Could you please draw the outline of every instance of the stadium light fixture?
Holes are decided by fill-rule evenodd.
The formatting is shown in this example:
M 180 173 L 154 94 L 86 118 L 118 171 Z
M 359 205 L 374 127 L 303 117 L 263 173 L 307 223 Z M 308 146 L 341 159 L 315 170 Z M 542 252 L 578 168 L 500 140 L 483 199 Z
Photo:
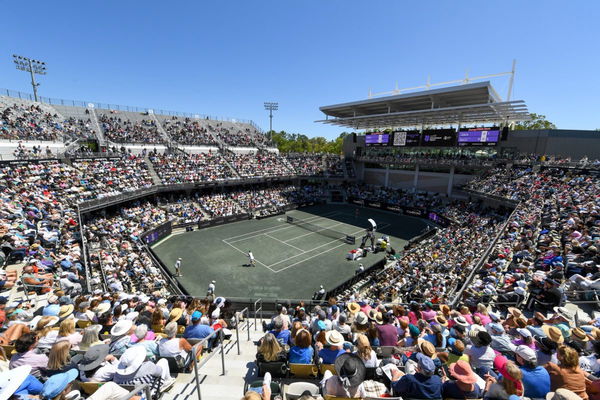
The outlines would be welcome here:
M 266 110 L 270 111 L 269 112 L 270 123 L 270 127 L 269 131 L 272 139 L 272 125 L 273 111 L 277 111 L 278 109 L 278 102 L 264 102 L 265 111 Z
M 29 72 L 31 77 L 31 84 L 33 89 L 34 97 L 35 101 L 38 102 L 37 88 L 40 84 L 35 82 L 35 74 L 42 75 L 46 75 L 46 63 L 42 61 L 28 58 L 23 56 L 13 55 L 13 60 L 16 66 L 16 69 L 24 71 Z

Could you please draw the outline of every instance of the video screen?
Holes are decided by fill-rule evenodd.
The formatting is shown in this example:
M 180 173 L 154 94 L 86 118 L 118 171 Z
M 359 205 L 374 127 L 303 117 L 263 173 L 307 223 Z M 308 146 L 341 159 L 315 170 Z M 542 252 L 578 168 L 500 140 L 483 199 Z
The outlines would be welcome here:
M 365 142 L 367 146 L 387 146 L 389 143 L 390 134 L 380 133 L 373 133 L 371 134 L 366 134 L 366 137 Z
M 499 128 L 471 128 L 473 129 L 461 130 L 458 134 L 458 146 L 494 146 L 498 143 L 500 136 L 500 132 Z
M 455 129 L 451 128 L 449 129 L 425 130 L 424 129 L 422 135 L 421 146 L 438 147 L 448 147 L 455 146 L 456 142 L 456 133 Z

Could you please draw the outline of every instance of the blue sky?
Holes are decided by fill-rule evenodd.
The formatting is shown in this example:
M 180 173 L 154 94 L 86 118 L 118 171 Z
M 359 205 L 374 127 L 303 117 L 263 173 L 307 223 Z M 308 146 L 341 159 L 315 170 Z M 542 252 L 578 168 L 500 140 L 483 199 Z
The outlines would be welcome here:
M 2 2 L 2 37 L 0 41 L 0 87 L 31 92 L 28 75 L 13 68 L 12 53 L 47 61 L 49 74 L 41 78 L 40 94 L 52 97 L 105 102 L 251 119 L 268 130 L 268 114 L 263 109 L 263 101 L 278 101 L 281 109 L 274 116 L 274 129 L 330 137 L 337 136 L 343 129 L 313 123 L 322 117 L 319 106 L 367 98 L 369 87 L 376 91 L 393 90 L 396 80 L 401 88 L 423 84 L 429 74 L 433 83 L 463 77 L 466 69 L 473 76 L 509 70 L 513 58 L 518 59 L 513 99 L 525 99 L 531 111 L 544 114 L 560 128 L 600 129 L 600 23 L 600 2 L 594 1 L 382 1 L 325 0 L 233 1 L 106 1 Z M 493 81 L 502 96 L 506 93 L 508 79 Z

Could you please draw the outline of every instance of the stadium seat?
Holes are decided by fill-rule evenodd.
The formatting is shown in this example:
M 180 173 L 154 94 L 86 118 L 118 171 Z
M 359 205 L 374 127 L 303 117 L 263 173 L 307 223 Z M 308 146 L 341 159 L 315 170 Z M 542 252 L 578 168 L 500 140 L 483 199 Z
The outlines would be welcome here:
M 289 363 L 289 371 L 291 375 L 295 378 L 316 378 L 319 372 L 318 367 L 314 364 L 299 364 Z
M 101 386 L 105 383 L 103 382 L 82 382 L 76 381 L 81 391 L 87 395 L 90 396 L 96 392 L 99 388 Z
M 280 395 L 282 392 L 280 383 L 272 381 L 271 382 L 271 399 L 275 399 L 275 396 Z M 261 379 L 262 380 L 257 380 L 250 383 L 251 384 L 245 383 L 244 386 L 244 394 L 251 388 L 261 388 L 263 384 L 263 380 Z
M 328 369 L 333 375 L 337 375 L 337 373 L 335 369 L 335 365 L 333 364 L 320 364 L 319 367 L 319 371 L 321 374 L 322 376 Z
M 76 324 L 77 328 L 82 329 L 84 329 L 89 326 L 92 325 L 92 321 L 90 321 L 78 320 Z
M 305 391 L 309 391 L 313 397 L 319 395 L 319 386 L 312 383 L 306 382 L 291 382 L 285 390 L 285 398 L 288 400 L 297 400 Z
M 277 378 L 286 377 L 288 372 L 288 367 L 287 362 L 277 361 L 275 362 L 257 362 L 258 370 L 258 376 L 263 377 L 266 372 L 269 372 L 273 378 Z
M 337 399 L 350 400 L 362 400 L 361 398 L 357 398 L 341 397 L 336 396 L 332 395 L 324 395 L 324 400 L 333 400 Z

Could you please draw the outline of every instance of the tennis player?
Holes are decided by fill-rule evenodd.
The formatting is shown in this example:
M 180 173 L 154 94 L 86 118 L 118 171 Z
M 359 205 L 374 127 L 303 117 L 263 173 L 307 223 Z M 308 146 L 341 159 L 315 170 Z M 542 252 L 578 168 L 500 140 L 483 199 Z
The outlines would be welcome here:
M 181 262 L 182 258 L 180 257 L 179 257 L 175 264 L 175 270 L 176 274 L 175 275 L 176 277 L 180 277 L 182 276 L 181 271 Z
M 248 266 L 253 267 L 257 266 L 256 265 L 256 261 L 253 255 L 252 251 L 249 250 L 247 254 L 247 256 L 249 260 Z

